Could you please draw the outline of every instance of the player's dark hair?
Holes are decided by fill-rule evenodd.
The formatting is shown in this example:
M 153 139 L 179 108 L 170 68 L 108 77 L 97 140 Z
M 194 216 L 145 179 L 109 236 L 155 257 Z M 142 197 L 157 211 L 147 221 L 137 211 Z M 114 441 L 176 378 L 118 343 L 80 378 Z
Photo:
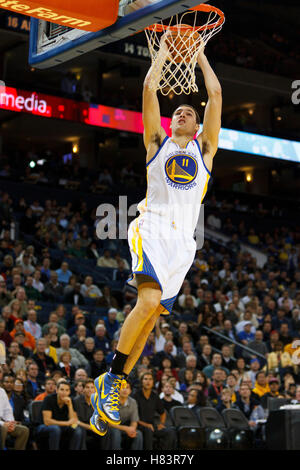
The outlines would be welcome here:
M 192 106 L 188 104 L 182 104 L 176 108 L 172 115 L 172 119 L 175 112 L 178 108 L 183 106 L 191 108 L 194 112 L 196 117 L 196 123 L 199 124 L 201 123 L 200 116 L 197 110 Z

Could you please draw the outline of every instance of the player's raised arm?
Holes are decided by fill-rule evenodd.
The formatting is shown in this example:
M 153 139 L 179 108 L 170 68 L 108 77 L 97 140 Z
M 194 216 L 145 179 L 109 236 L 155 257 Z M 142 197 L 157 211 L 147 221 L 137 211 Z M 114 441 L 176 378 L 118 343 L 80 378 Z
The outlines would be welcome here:
M 218 148 L 218 139 L 221 126 L 222 98 L 222 90 L 219 81 L 211 67 L 203 51 L 201 51 L 198 56 L 198 63 L 202 71 L 208 96 L 208 101 L 205 109 L 202 132 L 198 138 L 201 144 L 204 161 L 210 171 L 212 167 L 212 160 Z
M 143 93 L 143 113 L 142 111 L 144 128 L 144 144 L 148 152 L 149 148 L 149 144 L 154 143 L 159 146 L 166 135 L 165 131 L 161 126 L 160 108 L 156 90 L 159 82 L 162 69 L 168 53 L 168 47 L 163 39 L 156 59 L 150 68 L 144 80 Z

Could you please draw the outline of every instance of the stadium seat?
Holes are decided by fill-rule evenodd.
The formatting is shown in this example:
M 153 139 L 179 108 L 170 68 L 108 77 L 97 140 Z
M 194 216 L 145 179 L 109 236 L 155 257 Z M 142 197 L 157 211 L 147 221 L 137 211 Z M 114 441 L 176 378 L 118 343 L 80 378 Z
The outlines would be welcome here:
M 230 440 L 229 438 L 229 434 L 226 429 L 226 426 L 222 417 L 215 408 L 211 407 L 203 407 L 198 410 L 198 415 L 200 424 L 205 433 L 205 448 L 212 450 L 218 450 L 228 449 Z
M 225 409 L 222 413 L 223 418 L 229 433 L 230 439 L 230 448 L 237 450 L 245 450 L 253 448 L 254 442 L 254 435 L 248 423 L 248 421 L 244 414 L 238 409 Z
M 42 411 L 42 407 L 43 401 L 33 401 L 28 405 L 30 427 L 32 430 L 32 436 L 33 440 L 36 444 L 39 450 L 47 450 L 48 448 L 47 441 L 43 436 L 39 435 L 38 435 L 36 431 L 38 426 L 43 423 L 42 414 L 41 409 Z
M 197 418 L 191 410 L 182 406 L 176 406 L 170 409 L 170 415 L 176 429 L 178 438 L 178 449 L 188 449 L 192 450 L 199 449 L 203 449 L 205 440 L 205 436 L 203 431 L 200 427 Z

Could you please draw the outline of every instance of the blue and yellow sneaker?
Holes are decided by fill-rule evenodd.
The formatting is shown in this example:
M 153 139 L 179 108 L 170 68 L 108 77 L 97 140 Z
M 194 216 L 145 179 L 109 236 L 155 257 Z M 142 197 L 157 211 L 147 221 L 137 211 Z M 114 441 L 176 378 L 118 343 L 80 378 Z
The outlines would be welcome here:
M 94 382 L 97 392 L 96 402 L 97 410 L 99 414 L 103 419 L 109 423 L 114 424 L 120 424 L 119 403 L 119 392 L 122 387 L 126 386 L 126 382 L 122 376 L 111 374 L 109 371 L 96 378 Z
M 97 394 L 95 393 L 91 395 L 91 403 L 94 409 L 94 413 L 90 419 L 90 425 L 93 431 L 101 436 L 103 436 L 107 433 L 108 427 L 108 423 L 101 418 L 97 410 L 96 402 Z

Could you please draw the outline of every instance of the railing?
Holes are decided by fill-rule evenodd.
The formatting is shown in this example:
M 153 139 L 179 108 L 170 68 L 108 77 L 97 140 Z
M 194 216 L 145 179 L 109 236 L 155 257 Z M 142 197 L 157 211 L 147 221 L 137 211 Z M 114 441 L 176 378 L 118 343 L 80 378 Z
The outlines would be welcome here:
M 268 373 L 268 364 L 266 359 L 264 355 L 236 341 L 231 338 L 224 335 L 216 331 L 205 326 L 201 326 L 201 328 L 212 334 L 213 334 L 226 341 L 226 343 L 231 343 L 239 347 L 245 351 L 246 351 L 252 355 L 256 355 L 254 356 L 260 358 L 265 362 L 266 368 L 266 373 Z

